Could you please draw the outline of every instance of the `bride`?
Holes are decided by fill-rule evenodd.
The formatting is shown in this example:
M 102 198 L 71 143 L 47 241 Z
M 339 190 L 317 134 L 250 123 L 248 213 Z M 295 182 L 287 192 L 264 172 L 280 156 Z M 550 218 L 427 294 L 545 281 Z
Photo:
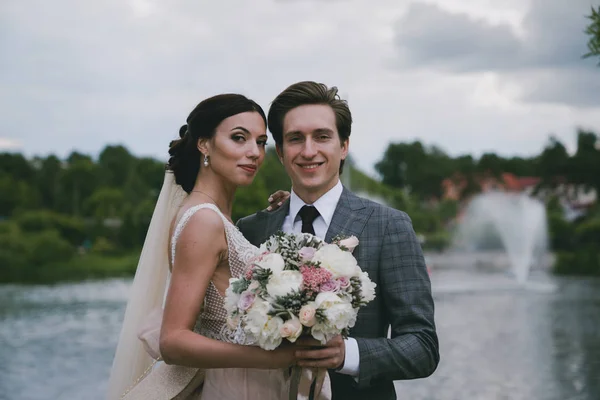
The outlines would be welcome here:
M 139 261 L 108 385 L 108 400 L 122 399 L 288 399 L 290 367 L 296 362 L 294 345 L 283 345 L 271 352 L 247 344 L 227 326 L 223 302 L 230 278 L 242 274 L 247 261 L 259 251 L 245 239 L 231 221 L 232 205 L 237 187 L 251 184 L 264 159 L 266 140 L 266 118 L 263 110 L 257 103 L 239 94 L 223 94 L 206 99 L 197 105 L 180 131 L 180 138 L 171 143 L 165 180 Z M 159 363 L 153 362 L 138 337 L 147 317 L 164 304 L 159 341 Z

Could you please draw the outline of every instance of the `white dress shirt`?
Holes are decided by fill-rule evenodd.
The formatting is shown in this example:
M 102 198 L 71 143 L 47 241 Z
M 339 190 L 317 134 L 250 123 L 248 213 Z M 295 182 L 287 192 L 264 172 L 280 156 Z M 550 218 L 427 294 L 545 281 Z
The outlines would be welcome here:
M 308 205 L 314 206 L 320 214 L 313 222 L 313 228 L 317 237 L 324 239 L 327 232 L 343 190 L 344 189 L 339 179 L 337 184 L 313 203 Z M 290 198 L 289 211 L 285 218 L 282 229 L 286 233 L 300 233 L 302 228 L 302 222 L 298 214 L 301 208 L 307 204 L 292 190 Z M 359 351 L 357 341 L 352 338 L 345 339 L 345 361 L 339 373 L 358 377 L 359 371 Z

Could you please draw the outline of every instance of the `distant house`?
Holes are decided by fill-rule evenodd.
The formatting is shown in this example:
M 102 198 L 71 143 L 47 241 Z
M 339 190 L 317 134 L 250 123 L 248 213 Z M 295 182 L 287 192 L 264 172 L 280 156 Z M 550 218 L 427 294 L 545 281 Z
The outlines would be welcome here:
M 483 193 L 491 191 L 500 191 L 518 193 L 524 193 L 545 200 L 552 196 L 557 196 L 567 212 L 576 213 L 582 213 L 597 202 L 597 194 L 595 190 L 590 188 L 586 188 L 581 185 L 572 184 L 560 179 L 551 187 L 540 187 L 541 178 L 537 177 L 519 177 L 511 173 L 502 173 L 498 178 L 489 174 L 475 178 L 474 181 L 477 187 L 476 193 Z M 458 201 L 462 203 L 469 199 L 470 195 L 465 193 L 468 183 L 467 179 L 459 173 L 451 177 L 446 179 L 442 182 L 443 194 L 442 199 Z
M 474 181 L 477 187 L 477 192 L 482 193 L 491 191 L 522 192 L 533 193 L 540 181 L 539 177 L 519 177 L 510 173 L 502 173 L 499 178 L 490 174 L 486 174 L 475 178 Z M 465 200 L 465 196 L 464 192 L 468 185 L 468 180 L 460 174 L 457 174 L 452 177 L 446 179 L 442 182 L 443 192 L 443 199 L 455 200 L 458 201 Z

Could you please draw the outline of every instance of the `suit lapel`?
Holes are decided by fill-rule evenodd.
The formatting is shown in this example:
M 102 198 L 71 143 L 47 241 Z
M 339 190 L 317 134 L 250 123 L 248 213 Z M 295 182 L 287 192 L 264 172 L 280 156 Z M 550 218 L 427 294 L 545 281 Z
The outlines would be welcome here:
M 362 200 L 344 187 L 344 189 L 336 207 L 334 214 L 325 238 L 326 242 L 330 243 L 333 238 L 339 235 L 349 236 L 353 235 L 359 237 L 363 230 L 367 221 L 373 210 L 367 207 Z
M 268 239 L 272 235 L 277 232 L 281 230 L 285 219 L 289 211 L 289 199 L 276 210 L 271 212 L 261 211 L 261 216 L 265 219 L 264 223 L 260 224 L 262 226 L 262 230 L 260 230 L 258 243 L 262 243 Z

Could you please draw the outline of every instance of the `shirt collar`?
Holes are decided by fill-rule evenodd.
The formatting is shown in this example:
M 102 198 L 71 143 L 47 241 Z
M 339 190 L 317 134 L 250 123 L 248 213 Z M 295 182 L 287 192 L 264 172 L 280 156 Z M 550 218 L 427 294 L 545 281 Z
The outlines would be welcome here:
M 338 180 L 337 184 L 313 203 L 312 205 L 317 209 L 324 220 L 327 226 L 329 226 L 338 203 L 343 191 L 343 186 L 340 180 Z M 290 196 L 290 201 L 289 216 L 295 221 L 299 211 L 306 203 L 301 199 L 298 196 L 293 189 Z

